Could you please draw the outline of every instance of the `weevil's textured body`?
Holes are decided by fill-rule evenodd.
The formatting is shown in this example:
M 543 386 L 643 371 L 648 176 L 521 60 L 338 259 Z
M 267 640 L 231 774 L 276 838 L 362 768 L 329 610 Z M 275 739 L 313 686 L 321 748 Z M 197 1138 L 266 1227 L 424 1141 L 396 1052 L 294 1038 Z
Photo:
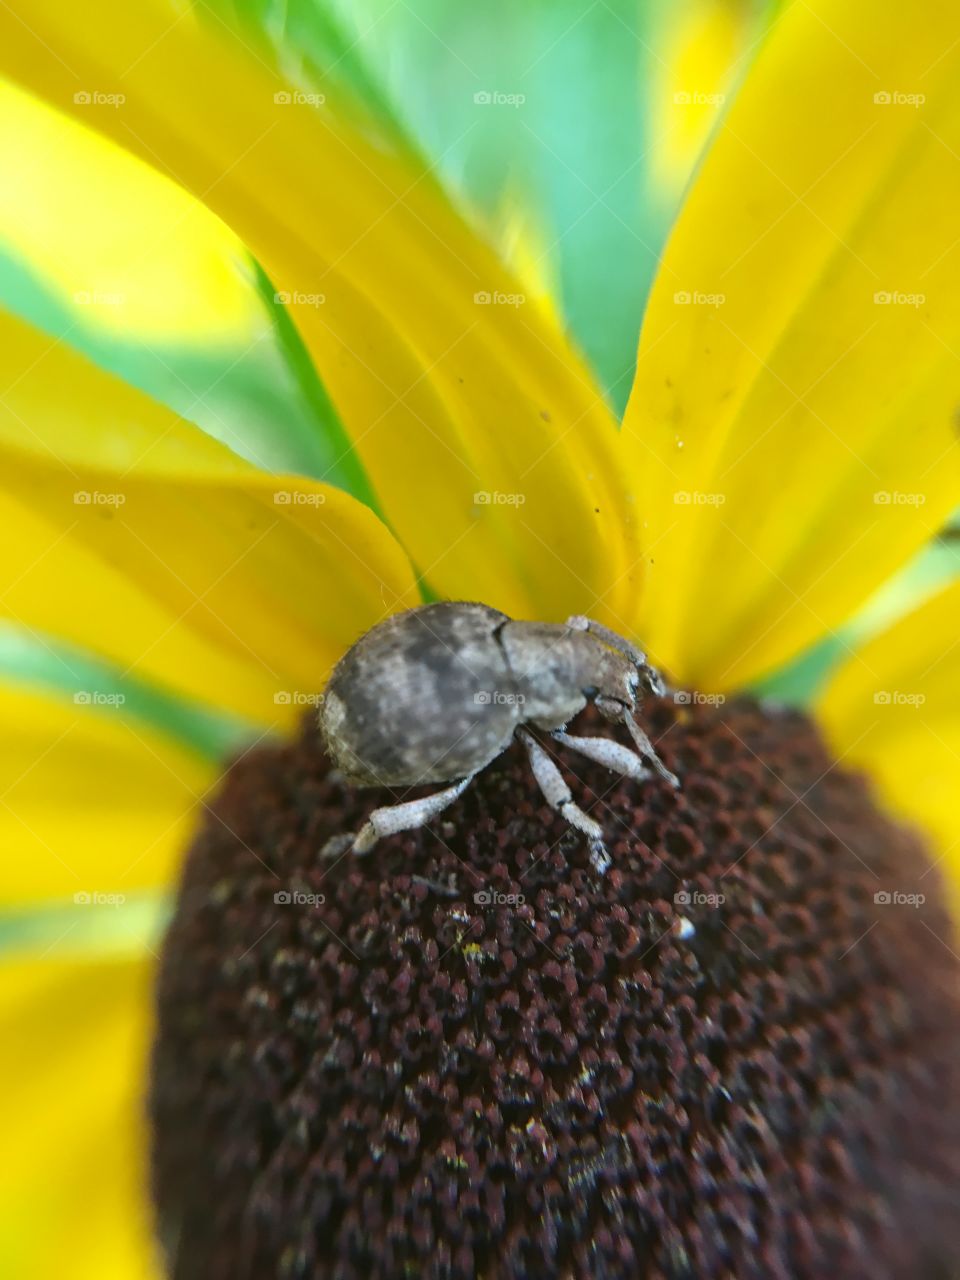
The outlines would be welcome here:
M 642 779 L 650 775 L 638 756 L 613 740 L 572 738 L 561 731 L 592 697 L 609 720 L 622 721 L 661 774 L 675 783 L 632 716 L 640 681 L 659 689 L 659 679 L 631 643 L 586 618 L 574 617 L 562 625 L 517 621 L 481 603 L 441 602 L 394 615 L 362 636 L 337 664 L 324 695 L 319 722 L 330 756 L 349 780 L 360 785 L 410 786 L 431 782 L 456 782 L 436 795 L 375 810 L 363 831 L 349 841 L 356 852 L 365 852 L 382 836 L 423 824 L 457 798 L 470 779 L 518 737 L 528 750 L 535 776 L 547 798 L 602 851 L 601 828 L 575 805 L 557 766 L 523 726 L 530 725 L 552 733 L 557 740 L 619 772 Z
M 351 780 L 363 785 L 390 785 L 454 780 L 477 770 L 507 747 L 518 723 L 517 690 L 497 633 L 510 619 L 485 605 L 438 603 L 391 617 L 364 635 L 344 656 L 330 677 L 319 718 L 331 757 Z

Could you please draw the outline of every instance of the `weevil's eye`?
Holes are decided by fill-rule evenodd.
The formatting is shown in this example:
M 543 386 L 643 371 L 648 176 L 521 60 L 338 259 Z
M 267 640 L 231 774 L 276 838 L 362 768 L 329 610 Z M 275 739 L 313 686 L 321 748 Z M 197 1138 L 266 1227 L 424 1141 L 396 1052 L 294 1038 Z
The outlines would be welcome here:
M 664 696 L 666 692 L 666 685 L 660 673 L 653 667 L 648 666 L 644 668 L 644 675 L 647 686 L 654 695 L 660 697 Z

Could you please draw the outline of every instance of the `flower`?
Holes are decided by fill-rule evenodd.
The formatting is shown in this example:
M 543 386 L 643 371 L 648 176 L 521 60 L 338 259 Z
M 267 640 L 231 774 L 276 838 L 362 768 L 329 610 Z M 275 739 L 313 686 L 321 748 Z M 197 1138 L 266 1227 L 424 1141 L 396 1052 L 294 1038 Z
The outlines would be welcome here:
M 339 654 L 366 626 L 428 594 L 482 600 L 515 616 L 553 619 L 585 611 L 642 640 L 679 689 L 715 699 L 766 679 L 828 636 L 851 649 L 817 694 L 815 710 L 836 759 L 867 770 L 891 811 L 916 823 L 952 886 L 956 881 L 957 587 L 925 588 L 912 610 L 878 630 L 862 607 L 941 530 L 957 506 L 956 375 L 960 100 L 954 89 L 960 47 L 950 6 L 930 3 L 919 16 L 857 0 L 792 5 L 778 16 L 702 162 L 669 238 L 645 311 L 635 378 L 622 429 L 554 317 L 459 213 L 404 139 L 386 135 L 337 79 L 320 103 L 222 23 L 152 1 L 126 11 L 96 0 L 74 13 L 40 0 L 23 16 L 0 10 L 2 69 L 16 84 L 137 157 L 140 167 L 116 170 L 129 222 L 160 189 L 143 164 L 178 182 L 194 203 L 162 186 L 172 218 L 205 204 L 231 231 L 200 222 L 223 256 L 254 252 L 308 428 L 266 441 L 185 395 L 179 415 L 105 368 L 95 324 L 77 322 L 78 350 L 43 335 L 41 315 L 2 317 L 7 388 L 0 402 L 7 617 L 21 626 L 4 637 L 7 791 L 8 900 L 23 907 L 8 924 L 14 946 L 1 971 L 8 1064 L 8 1207 L 27 1226 L 3 1233 L 4 1263 L 16 1274 L 143 1275 L 148 1216 L 138 1178 L 150 967 L 138 945 L 150 894 L 168 885 L 189 838 L 192 809 L 216 780 L 229 747 L 292 728 Z M 259 337 L 257 314 L 227 271 L 212 275 L 228 300 L 222 331 Z M 76 311 L 112 314 L 111 289 L 85 288 L 73 288 Z M 57 665 L 42 670 L 24 634 L 37 636 Z M 952 945 L 934 914 L 931 951 Z

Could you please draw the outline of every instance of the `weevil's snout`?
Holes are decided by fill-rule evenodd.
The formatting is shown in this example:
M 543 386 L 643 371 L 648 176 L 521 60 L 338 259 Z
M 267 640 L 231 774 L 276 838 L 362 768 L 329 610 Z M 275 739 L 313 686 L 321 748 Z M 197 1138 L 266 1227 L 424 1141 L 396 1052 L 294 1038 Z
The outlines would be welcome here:
M 595 701 L 595 705 L 605 720 L 613 724 L 622 723 L 625 710 L 632 709 L 635 704 L 620 697 L 600 696 Z
M 636 709 L 641 683 L 641 677 L 634 663 L 618 657 L 609 663 L 600 684 L 599 695 L 595 700 L 605 718 L 613 722 L 621 720 L 625 710 L 632 711 Z

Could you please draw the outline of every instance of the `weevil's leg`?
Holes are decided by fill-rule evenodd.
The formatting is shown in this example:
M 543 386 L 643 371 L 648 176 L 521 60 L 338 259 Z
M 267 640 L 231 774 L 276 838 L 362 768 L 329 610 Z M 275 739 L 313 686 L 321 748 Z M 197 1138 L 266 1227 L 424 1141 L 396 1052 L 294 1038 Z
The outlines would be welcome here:
M 551 736 L 560 743 L 605 767 L 615 773 L 642 781 L 650 778 L 654 772 L 647 767 L 636 753 L 611 739 L 599 737 L 583 737 L 570 735 L 561 730 L 555 730 Z
M 333 836 L 321 850 L 321 857 L 331 857 L 343 852 L 345 844 L 357 855 L 367 854 L 382 837 L 421 827 L 445 809 L 459 797 L 475 775 L 471 774 L 459 782 L 437 793 L 415 800 L 375 809 L 355 837 Z
M 321 859 L 327 861 L 339 858 L 349 850 L 353 844 L 355 838 L 352 833 L 339 833 L 330 837 L 321 848 L 319 855 Z
M 651 692 L 658 696 L 664 696 L 666 689 L 662 676 L 648 661 L 646 656 L 639 648 L 615 631 L 582 615 L 574 615 L 567 619 L 565 626 L 588 632 L 621 653 L 637 666 Z
M 586 835 L 591 851 L 591 859 L 596 870 L 602 874 L 610 864 L 610 859 L 604 845 L 602 828 L 575 804 L 569 788 L 556 764 L 537 741 L 525 729 L 518 729 L 517 734 L 527 750 L 534 776 L 547 802 L 563 816 L 566 821 Z
M 608 718 L 621 720 L 627 727 L 641 755 L 650 760 L 657 773 L 673 787 L 679 788 L 680 782 L 676 775 L 665 767 L 646 733 L 637 722 L 627 706 L 609 699 L 597 698 L 594 703 Z

